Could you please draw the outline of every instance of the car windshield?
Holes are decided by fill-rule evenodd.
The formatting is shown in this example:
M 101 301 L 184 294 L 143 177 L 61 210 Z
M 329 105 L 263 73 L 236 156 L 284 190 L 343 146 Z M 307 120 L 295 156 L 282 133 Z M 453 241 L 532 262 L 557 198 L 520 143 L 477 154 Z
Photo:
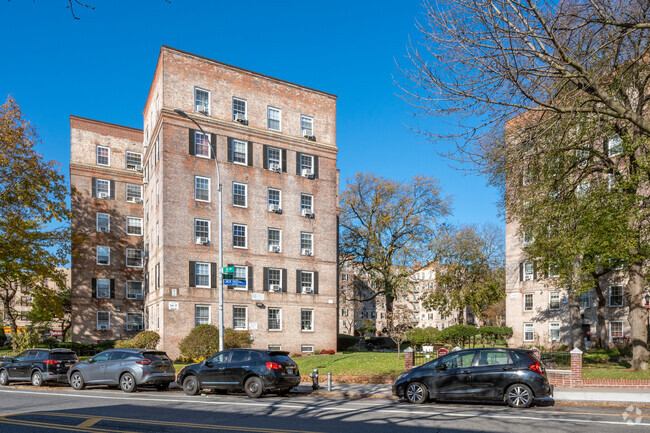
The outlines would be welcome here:
M 163 352 L 147 352 L 143 354 L 143 357 L 152 361 L 152 362 L 161 361 L 167 361 L 171 362 L 171 359 Z
M 70 352 L 68 353 L 61 353 L 53 352 L 55 353 L 51 353 L 51 359 L 56 360 L 76 360 L 78 359 L 75 353 Z

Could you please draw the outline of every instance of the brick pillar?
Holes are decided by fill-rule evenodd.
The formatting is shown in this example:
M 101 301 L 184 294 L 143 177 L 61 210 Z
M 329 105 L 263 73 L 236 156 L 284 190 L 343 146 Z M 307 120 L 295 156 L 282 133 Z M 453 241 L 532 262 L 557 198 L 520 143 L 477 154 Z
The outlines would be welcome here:
M 405 360 L 405 370 L 407 371 L 413 368 L 414 366 L 414 349 L 410 347 L 404 350 Z
M 582 368 L 583 364 L 582 359 L 583 352 L 577 348 L 575 348 L 570 352 L 571 356 L 571 377 L 570 381 L 572 387 L 579 387 L 583 386 Z

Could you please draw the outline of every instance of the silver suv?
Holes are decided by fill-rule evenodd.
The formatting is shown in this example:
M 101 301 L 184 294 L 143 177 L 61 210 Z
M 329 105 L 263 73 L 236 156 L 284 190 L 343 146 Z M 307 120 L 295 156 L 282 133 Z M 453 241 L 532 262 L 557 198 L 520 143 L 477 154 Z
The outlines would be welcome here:
M 124 392 L 135 392 L 138 386 L 145 386 L 150 385 L 154 386 L 159 390 L 164 390 L 168 388 L 170 383 L 175 380 L 175 371 L 173 363 L 164 352 L 146 349 L 109 349 L 85 361 L 75 364 L 68 372 L 68 381 L 75 390 L 82 390 L 88 385 L 107 385 L 114 388 L 120 387 Z

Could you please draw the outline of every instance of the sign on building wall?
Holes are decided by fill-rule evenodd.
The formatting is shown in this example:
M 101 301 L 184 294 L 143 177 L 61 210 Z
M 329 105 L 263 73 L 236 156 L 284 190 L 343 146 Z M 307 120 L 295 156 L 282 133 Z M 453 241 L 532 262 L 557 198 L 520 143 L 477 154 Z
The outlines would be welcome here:
M 177 302 L 169 302 L 168 305 L 168 309 L 171 310 L 179 310 L 179 303 Z

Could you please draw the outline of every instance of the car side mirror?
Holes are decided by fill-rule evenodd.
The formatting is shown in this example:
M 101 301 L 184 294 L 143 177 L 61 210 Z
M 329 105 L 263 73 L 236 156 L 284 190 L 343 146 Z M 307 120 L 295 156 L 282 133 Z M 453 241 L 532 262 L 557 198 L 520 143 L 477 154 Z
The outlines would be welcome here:
M 447 366 L 445 364 L 441 364 L 441 365 L 436 366 L 436 371 L 443 371 L 447 369 Z
M 205 362 L 205 366 L 207 367 L 211 367 L 215 364 L 213 362 L 209 361 L 206 360 Z
M 89 358 L 87 361 L 88 363 L 92 363 L 96 362 L 93 358 Z

